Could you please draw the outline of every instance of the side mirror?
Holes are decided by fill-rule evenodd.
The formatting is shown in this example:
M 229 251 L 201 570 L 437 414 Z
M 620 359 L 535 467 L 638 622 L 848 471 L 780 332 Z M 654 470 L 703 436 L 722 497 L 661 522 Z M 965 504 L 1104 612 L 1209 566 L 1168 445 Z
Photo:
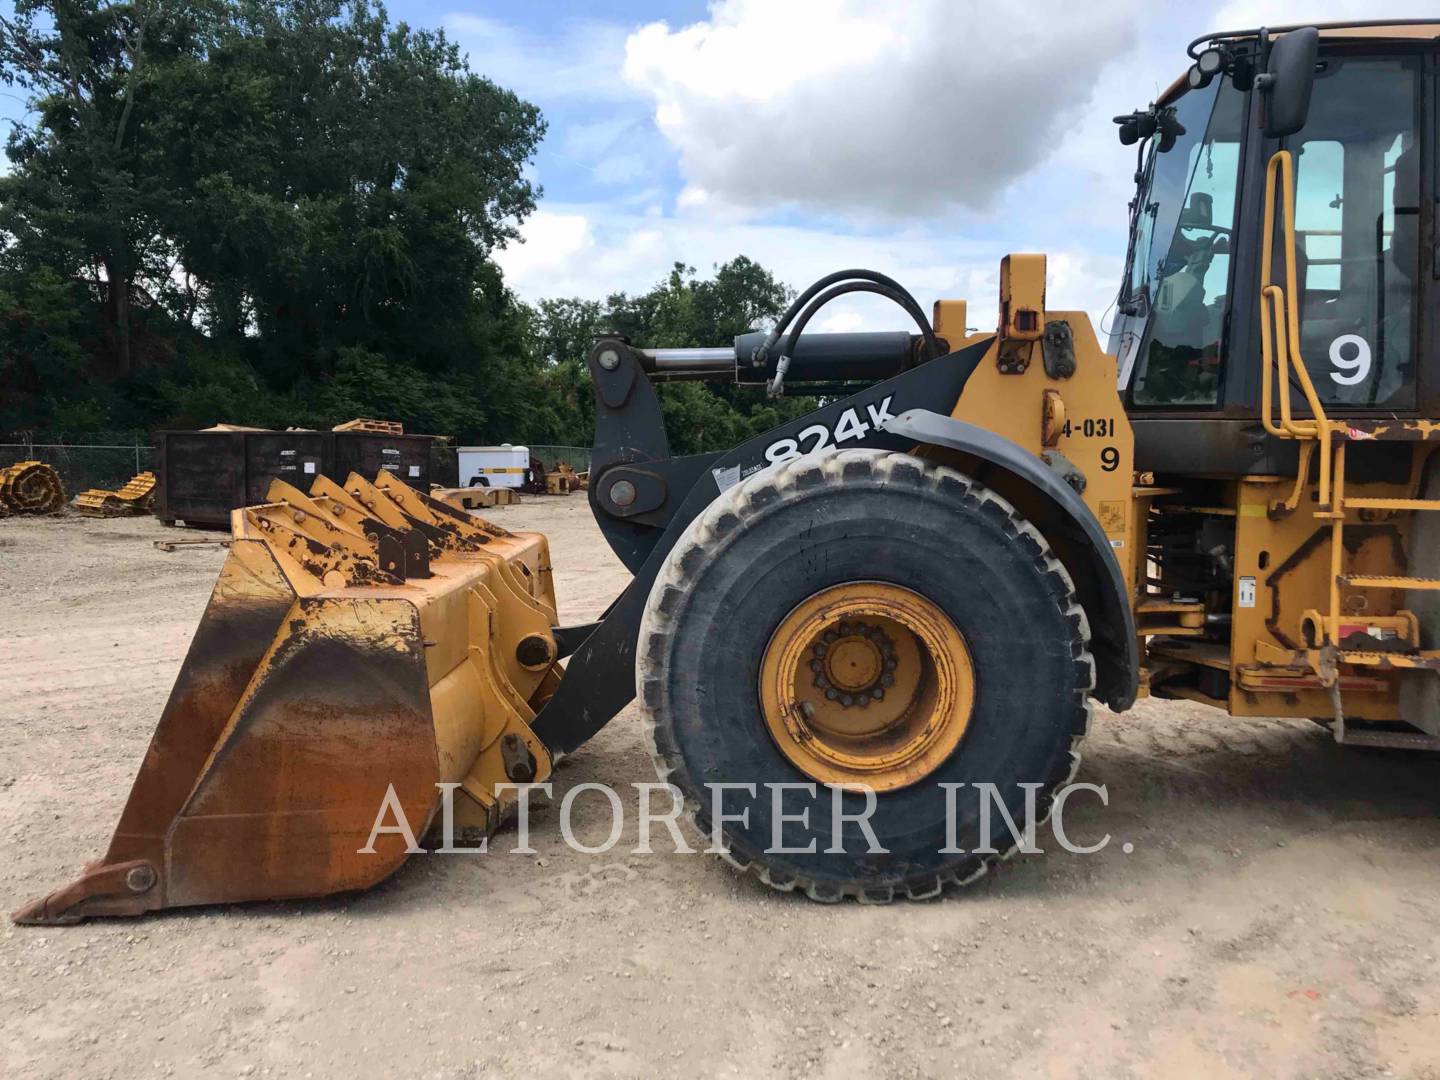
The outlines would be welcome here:
M 1266 74 L 1256 79 L 1256 85 L 1265 96 L 1265 115 L 1264 134 L 1271 139 L 1293 134 L 1304 127 L 1313 87 L 1318 50 L 1319 32 L 1314 26 L 1289 31 L 1275 41 L 1271 48 Z

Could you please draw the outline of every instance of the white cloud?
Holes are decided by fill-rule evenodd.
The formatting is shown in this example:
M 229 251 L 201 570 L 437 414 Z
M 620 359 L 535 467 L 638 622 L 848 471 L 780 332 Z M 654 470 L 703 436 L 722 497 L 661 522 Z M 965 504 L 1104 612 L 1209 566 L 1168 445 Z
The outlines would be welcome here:
M 658 22 L 631 33 L 625 48 L 625 78 L 653 99 L 657 127 L 676 146 L 687 181 L 714 200 L 757 210 L 793 207 L 920 215 L 948 206 L 988 208 L 999 191 L 1046 159 L 1075 116 L 1085 111 L 1101 68 L 1133 43 L 1139 0 L 1034 0 L 1022 6 L 921 0 L 900 4 L 855 0 L 827 3 L 816 0 L 719 0 L 706 20 L 677 30 Z
M 497 254 L 509 283 L 525 299 L 569 295 L 601 299 L 613 291 L 641 292 L 663 279 L 676 260 L 709 274 L 713 265 L 746 254 L 798 289 L 842 266 L 867 266 L 896 276 L 926 307 L 939 296 L 965 298 L 975 327 L 994 326 L 999 258 L 1011 250 L 1047 251 L 1051 307 L 1088 310 L 1099 334 L 1121 273 L 1134 155 L 1118 144 L 1111 117 L 1150 102 L 1185 69 L 1187 41 L 1207 31 L 1368 16 L 1367 7 L 1338 0 L 1238 0 L 1127 12 L 1123 0 L 1106 0 L 1102 9 L 1034 5 L 1016 15 L 929 1 L 882 8 L 841 0 L 819 15 L 813 3 L 724 0 L 702 22 L 684 27 L 649 26 L 630 34 L 627 51 L 609 31 L 602 41 L 614 66 L 589 88 L 602 113 L 550 136 L 551 145 L 576 158 L 609 160 L 641 134 L 604 103 L 609 95 L 644 93 L 668 143 L 651 137 L 656 149 L 680 155 L 681 180 L 647 157 L 644 183 L 625 174 L 592 201 L 547 201 L 522 229 L 527 241 Z M 816 328 L 833 330 L 904 327 L 905 316 L 877 297 L 846 297 L 818 316 Z M 615 90 L 619 59 L 624 53 L 631 86 Z M 557 47 L 548 64 L 564 66 Z
M 855 311 L 836 310 L 826 312 L 818 316 L 812 324 L 817 331 L 824 333 L 842 333 L 859 331 L 865 328 L 865 320 L 863 315 Z
M 616 204 L 552 205 L 529 218 L 521 229 L 526 242 L 513 245 L 495 254 L 509 285 L 525 300 L 567 295 L 601 300 L 614 291 L 644 292 L 661 280 L 675 261 L 682 261 L 708 276 L 714 266 L 745 253 L 797 289 L 838 268 L 860 266 L 890 274 L 907 287 L 926 310 L 940 297 L 968 299 L 972 326 L 994 326 L 1000 259 L 1010 248 L 999 242 L 966 242 L 921 227 L 878 234 L 839 233 L 820 226 L 746 223 L 699 215 L 655 219 L 644 210 Z M 1049 300 L 1056 309 L 1087 309 L 1097 320 L 1111 300 L 1124 258 L 1120 250 L 1104 256 L 1070 248 L 1061 239 L 1049 247 Z M 901 328 L 908 325 L 907 317 L 886 300 L 864 295 L 844 298 L 826 308 L 815 325 L 824 330 Z
M 495 255 L 509 285 L 534 299 L 543 296 L 561 296 L 574 292 L 573 284 L 586 279 L 574 277 L 572 267 L 585 263 L 595 245 L 595 240 L 589 221 L 583 213 L 571 213 L 540 209 L 533 213 L 522 226 L 522 242 L 510 244 Z

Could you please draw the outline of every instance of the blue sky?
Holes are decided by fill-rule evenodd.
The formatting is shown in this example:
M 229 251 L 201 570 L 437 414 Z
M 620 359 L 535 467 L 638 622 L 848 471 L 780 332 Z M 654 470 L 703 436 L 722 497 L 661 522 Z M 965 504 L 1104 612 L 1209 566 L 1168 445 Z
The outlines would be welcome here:
M 1118 145 L 1110 117 L 1147 103 L 1185 68 L 1184 45 L 1206 30 L 1373 16 L 1373 5 L 1352 0 L 1206 0 L 1163 7 L 1137 0 L 1034 0 L 1005 6 L 968 0 L 723 0 L 700 2 L 395 0 L 390 16 L 418 26 L 444 26 L 469 54 L 472 67 L 541 106 L 550 128 L 532 169 L 545 197 L 522 231 L 526 241 L 498 254 L 509 283 L 525 298 L 644 290 L 681 258 L 703 271 L 738 254 L 749 255 L 798 288 L 832 269 L 861 265 L 889 273 L 910 287 L 924 306 L 941 295 L 971 300 L 971 323 L 985 326 L 994 307 L 998 261 L 1007 251 L 1042 250 L 1050 255 L 1050 306 L 1105 313 L 1120 275 L 1134 155 Z M 821 329 L 879 328 L 904 322 L 880 301 L 863 297 L 827 308 Z M 12 97 L 0 97 L 0 115 L 13 116 L 22 108 Z M 1440 2 L 1429 0 L 1404 14 L 1440 13 Z

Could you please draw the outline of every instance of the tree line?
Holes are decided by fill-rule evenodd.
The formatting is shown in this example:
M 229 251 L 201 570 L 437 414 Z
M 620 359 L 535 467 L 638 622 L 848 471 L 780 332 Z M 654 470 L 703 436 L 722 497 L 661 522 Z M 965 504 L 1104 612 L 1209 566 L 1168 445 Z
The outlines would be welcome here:
M 546 131 L 540 109 L 476 72 L 445 33 L 393 23 L 372 0 L 18 0 L 11 18 L 0 17 L 0 81 L 29 107 L 5 143 L 9 172 L 0 178 L 0 431 L 82 433 L 233 424 L 323 426 L 359 415 L 402 420 L 409 430 L 451 435 L 465 442 L 587 443 L 593 434 L 591 395 L 582 358 L 594 333 L 611 330 L 652 346 L 716 345 L 776 318 L 792 294 L 765 269 L 742 255 L 702 276 L 679 263 L 646 294 L 523 303 L 508 289 L 494 260 L 543 195 L 524 175 Z M 685 383 L 660 388 L 677 452 L 725 447 L 805 408 L 801 401 L 770 402 L 756 390 Z

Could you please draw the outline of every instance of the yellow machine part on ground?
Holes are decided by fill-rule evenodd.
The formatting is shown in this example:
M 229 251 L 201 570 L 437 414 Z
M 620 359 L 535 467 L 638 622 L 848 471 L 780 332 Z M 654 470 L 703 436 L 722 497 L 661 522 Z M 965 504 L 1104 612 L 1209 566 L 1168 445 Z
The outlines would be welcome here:
M 64 486 L 58 474 L 51 465 L 28 459 L 0 469 L 0 514 L 48 514 L 58 512 L 65 504 Z
M 468 488 L 432 488 L 430 496 L 456 509 L 465 511 L 507 505 L 519 504 L 521 500 L 519 492 L 512 488 L 490 487 L 472 487 Z
M 118 490 L 91 488 L 77 495 L 73 504 L 78 512 L 87 516 L 110 517 L 146 513 L 151 508 L 157 476 L 149 470 L 137 474 Z
M 230 551 L 104 859 L 89 865 L 76 882 L 14 914 L 19 922 L 50 923 L 194 904 L 321 895 L 367 887 L 386 877 L 406 859 L 408 843 L 400 834 L 370 835 L 388 799 L 419 836 L 437 813 L 450 783 L 457 826 L 494 829 L 505 807 L 496 785 L 545 780 L 551 756 L 527 724 L 558 683 L 555 601 L 547 541 L 537 534 L 515 534 L 433 500 L 382 471 L 373 483 L 353 473 L 343 485 L 318 477 L 308 495 L 278 480 L 271 484 L 268 503 L 234 511 Z

